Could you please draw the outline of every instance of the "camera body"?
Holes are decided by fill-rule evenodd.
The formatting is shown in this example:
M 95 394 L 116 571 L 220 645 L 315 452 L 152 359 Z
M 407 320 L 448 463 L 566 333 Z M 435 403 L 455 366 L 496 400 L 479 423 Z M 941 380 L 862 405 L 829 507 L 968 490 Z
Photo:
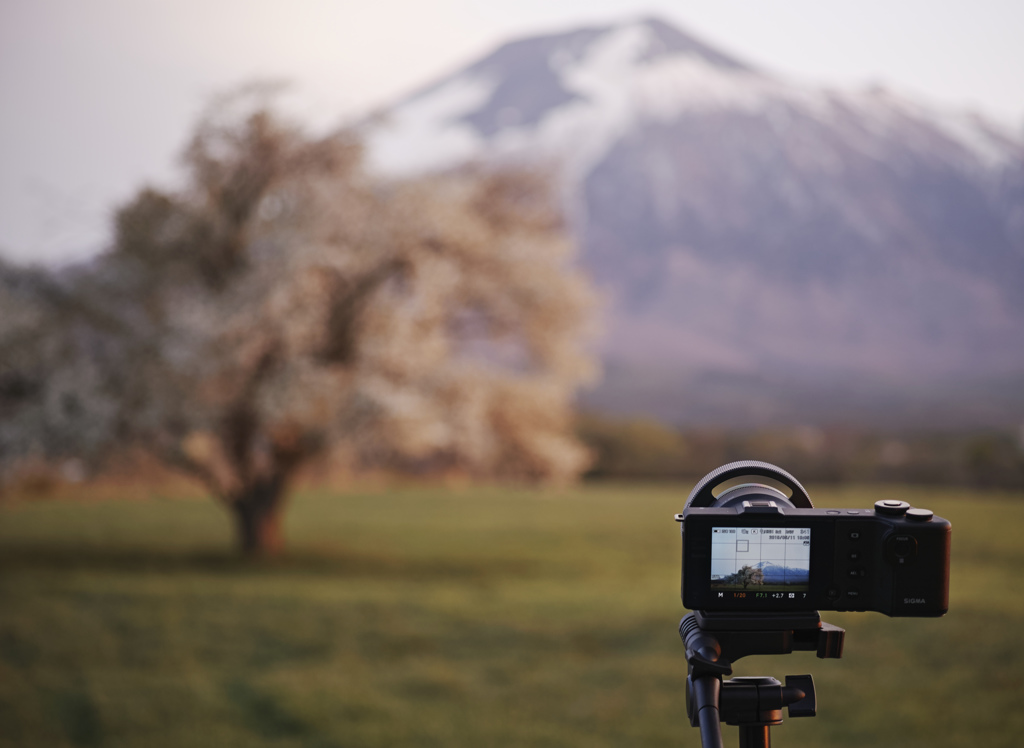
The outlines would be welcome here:
M 685 606 L 692 610 L 734 614 L 818 611 L 877 611 L 890 616 L 936 617 L 947 613 L 951 523 L 924 509 L 915 509 L 903 501 L 877 501 L 872 509 L 814 509 L 802 487 L 787 473 L 764 462 L 725 465 L 699 483 L 682 515 L 675 516 L 681 523 L 683 540 L 681 597 Z M 732 475 L 719 482 L 727 487 L 714 496 L 709 482 L 718 472 Z M 755 474 L 737 478 L 737 473 L 753 469 Z

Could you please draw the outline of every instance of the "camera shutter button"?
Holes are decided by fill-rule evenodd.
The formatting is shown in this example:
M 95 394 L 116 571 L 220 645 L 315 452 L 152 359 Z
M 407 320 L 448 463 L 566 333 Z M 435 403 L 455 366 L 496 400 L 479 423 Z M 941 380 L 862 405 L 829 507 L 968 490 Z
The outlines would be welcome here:
M 891 516 L 901 516 L 910 509 L 909 503 L 903 501 L 889 500 L 881 500 L 875 502 L 874 506 L 876 513 Z
M 907 521 L 921 522 L 925 522 L 929 521 L 933 518 L 934 514 L 931 510 L 918 508 L 907 510 L 906 517 Z

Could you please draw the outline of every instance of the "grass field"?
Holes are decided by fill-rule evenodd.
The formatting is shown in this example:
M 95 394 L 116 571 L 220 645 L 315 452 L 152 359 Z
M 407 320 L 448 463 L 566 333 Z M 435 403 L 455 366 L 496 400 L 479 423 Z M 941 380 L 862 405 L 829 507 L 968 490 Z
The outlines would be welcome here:
M 392 490 L 335 495 L 310 490 L 296 495 L 288 516 L 289 556 L 270 563 L 243 562 L 232 555 L 227 517 L 210 501 L 172 499 L 14 502 L 0 508 L 0 746 L 700 746 L 698 731 L 687 724 L 684 703 L 685 663 L 676 628 L 683 611 L 678 599 L 679 530 L 671 515 L 681 509 L 689 486 L 597 486 L 552 495 L 502 490 Z M 811 488 L 817 505 L 868 507 L 876 498 L 904 498 L 950 519 L 954 527 L 950 615 L 938 620 L 891 619 L 873 613 L 826 616 L 849 631 L 843 660 L 818 660 L 810 653 L 740 660 L 736 675 L 814 674 L 820 702 L 817 718 L 787 721 L 772 732 L 777 746 L 1020 746 L 1024 725 L 1024 496 L 920 490 Z M 736 745 L 735 728 L 725 728 L 726 745 Z

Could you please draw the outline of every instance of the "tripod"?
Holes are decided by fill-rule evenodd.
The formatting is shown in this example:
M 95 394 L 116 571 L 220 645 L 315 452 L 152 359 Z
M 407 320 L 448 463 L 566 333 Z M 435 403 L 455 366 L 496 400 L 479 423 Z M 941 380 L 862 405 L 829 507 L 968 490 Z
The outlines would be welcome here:
M 811 717 L 816 715 L 816 702 L 812 676 L 786 676 L 785 685 L 770 677 L 738 677 L 722 682 L 722 675 L 732 675 L 732 662 L 744 656 L 760 654 L 788 654 L 794 651 L 816 651 L 818 658 L 841 658 L 845 629 L 821 622 L 819 613 L 735 615 L 698 611 L 686 615 L 680 623 L 679 632 L 685 646 L 688 667 L 687 690 L 687 712 L 692 726 L 700 727 L 702 748 L 723 748 L 720 721 L 740 728 L 740 748 L 770 748 L 770 726 L 782 724 L 782 708 L 788 707 L 790 717 Z

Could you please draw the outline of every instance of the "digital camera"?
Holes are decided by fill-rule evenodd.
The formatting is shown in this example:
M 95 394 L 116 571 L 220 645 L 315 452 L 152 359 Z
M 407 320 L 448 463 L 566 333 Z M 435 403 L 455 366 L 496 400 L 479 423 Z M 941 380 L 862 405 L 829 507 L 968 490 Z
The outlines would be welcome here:
M 743 461 L 722 466 L 703 478 L 691 493 L 683 513 L 675 516 L 681 523 L 683 541 L 681 598 L 690 610 L 736 614 L 830 610 L 845 611 L 877 611 L 890 616 L 940 616 L 947 613 L 951 524 L 928 510 L 911 508 L 906 501 L 878 500 L 871 509 L 814 509 L 805 489 L 788 472 L 765 462 Z

